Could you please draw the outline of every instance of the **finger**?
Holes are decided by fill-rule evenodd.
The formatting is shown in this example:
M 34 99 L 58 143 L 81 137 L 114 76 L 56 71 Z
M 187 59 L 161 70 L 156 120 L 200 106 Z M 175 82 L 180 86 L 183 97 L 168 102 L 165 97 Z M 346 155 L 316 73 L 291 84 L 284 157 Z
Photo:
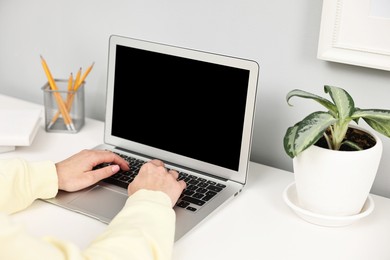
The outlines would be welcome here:
M 183 180 L 181 180 L 177 182 L 180 184 L 180 185 L 182 189 L 182 190 L 186 189 L 187 185 L 185 181 Z
M 155 159 L 148 161 L 156 166 L 164 166 L 164 164 L 161 160 Z
M 175 170 L 169 170 L 169 173 L 176 179 L 178 179 L 179 175 L 179 173 Z
M 95 170 L 91 171 L 92 175 L 94 179 L 94 182 L 97 182 L 114 174 L 118 172 L 120 169 L 119 165 L 111 165 Z
M 101 180 L 110 176 L 114 174 L 120 170 L 120 167 L 117 165 L 111 165 L 100 169 L 86 172 L 80 177 L 76 183 L 72 183 L 71 185 L 66 185 L 62 187 L 62 190 L 65 190 L 70 192 L 79 190 L 89 186 L 96 183 Z
M 129 168 L 128 162 L 120 156 L 115 153 L 110 151 L 96 150 L 99 154 L 100 159 L 100 163 L 109 163 L 119 165 L 120 168 L 124 170 L 128 170 Z

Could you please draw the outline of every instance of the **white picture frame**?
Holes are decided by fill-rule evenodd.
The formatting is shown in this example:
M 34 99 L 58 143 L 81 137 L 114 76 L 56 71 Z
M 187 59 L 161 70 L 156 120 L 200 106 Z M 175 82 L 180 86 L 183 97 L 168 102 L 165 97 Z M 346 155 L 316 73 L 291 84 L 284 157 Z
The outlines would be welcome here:
M 384 70 L 390 71 L 390 0 L 323 0 L 323 5 L 317 57 L 322 60 L 330 61 Z

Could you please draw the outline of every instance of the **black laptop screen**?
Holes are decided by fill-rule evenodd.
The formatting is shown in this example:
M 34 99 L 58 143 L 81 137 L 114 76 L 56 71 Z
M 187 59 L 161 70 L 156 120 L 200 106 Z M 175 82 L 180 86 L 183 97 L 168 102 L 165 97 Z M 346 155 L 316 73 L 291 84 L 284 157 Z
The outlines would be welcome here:
M 116 50 L 114 85 L 114 94 L 112 128 L 112 134 L 118 137 L 192 158 L 234 170 L 238 170 L 249 76 L 248 70 L 170 55 L 117 45 Z

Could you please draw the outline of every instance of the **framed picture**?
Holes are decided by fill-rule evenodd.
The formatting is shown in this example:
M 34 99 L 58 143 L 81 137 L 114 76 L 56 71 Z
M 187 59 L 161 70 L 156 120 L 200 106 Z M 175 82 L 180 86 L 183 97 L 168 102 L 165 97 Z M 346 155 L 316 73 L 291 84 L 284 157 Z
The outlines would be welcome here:
M 366 67 L 390 71 L 390 0 L 323 0 L 323 5 L 320 32 L 318 48 L 318 58 L 324 60 Z

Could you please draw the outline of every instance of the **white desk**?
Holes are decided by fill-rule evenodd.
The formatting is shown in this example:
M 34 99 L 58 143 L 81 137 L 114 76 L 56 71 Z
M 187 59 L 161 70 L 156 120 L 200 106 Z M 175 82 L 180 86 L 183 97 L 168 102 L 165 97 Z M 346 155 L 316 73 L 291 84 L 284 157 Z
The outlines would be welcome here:
M 175 243 L 173 259 L 187 260 L 196 259 L 243 259 L 247 260 L 258 259 L 271 259 L 348 260 L 390 260 L 390 199 L 374 195 L 375 208 L 373 213 L 365 219 L 346 227 L 330 228 L 318 226 L 308 223 L 301 219 L 285 205 L 282 199 L 282 193 L 285 187 L 293 181 L 293 174 L 288 172 L 251 162 L 248 184 L 242 193 L 177 242 Z M 85 247 L 91 240 L 105 228 L 105 224 L 83 215 L 72 212 L 38 200 L 28 209 L 12 216 L 13 221 L 20 223 L 25 226 L 28 231 L 38 236 L 48 235 L 72 241 L 81 247 Z M 54 161 L 61 160 L 85 148 L 91 148 L 103 141 L 103 122 L 87 119 L 84 127 L 78 134 L 71 134 L 46 133 L 42 125 L 31 147 L 17 147 L 14 152 L 0 154 L 0 158 L 20 156 L 30 160 L 50 159 Z M 35 106 L 35 105 L 13 99 L 0 95 L 0 106 Z

